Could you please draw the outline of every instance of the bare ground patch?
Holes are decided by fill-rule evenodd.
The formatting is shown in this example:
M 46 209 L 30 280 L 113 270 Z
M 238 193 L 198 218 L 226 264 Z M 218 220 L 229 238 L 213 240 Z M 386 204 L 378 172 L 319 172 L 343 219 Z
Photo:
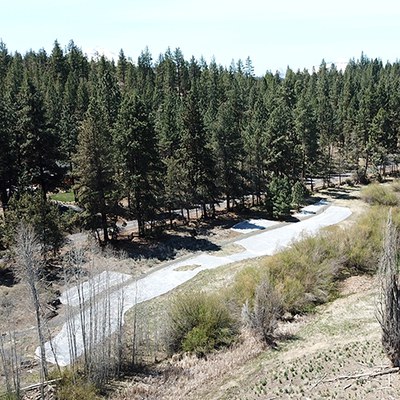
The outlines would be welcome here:
M 397 399 L 400 388 L 399 374 L 378 375 L 390 365 L 382 350 L 380 339 L 381 331 L 375 316 L 376 285 L 373 277 L 355 276 L 344 281 L 339 286 L 340 296 L 333 302 L 317 307 L 314 314 L 297 318 L 292 322 L 281 323 L 278 333 L 280 337 L 278 350 L 267 349 L 259 341 L 244 335 L 238 343 L 230 349 L 213 354 L 202 360 L 185 356 L 181 359 L 173 359 L 158 365 L 154 374 L 127 382 L 114 400 L 129 399 L 249 399 L 370 399 Z M 200 287 L 206 290 L 219 290 L 232 282 L 235 272 L 256 261 L 248 261 L 221 267 L 217 270 L 204 272 L 178 290 L 196 290 Z M 359 199 L 357 190 L 350 189 L 343 192 L 337 192 L 329 198 L 336 204 L 351 207 L 353 216 L 341 224 L 350 225 L 367 207 Z
M 389 366 L 380 344 L 380 328 L 375 318 L 375 294 L 373 280 L 364 278 L 351 278 L 345 283 L 342 297 L 327 305 L 318 307 L 314 315 L 297 318 L 294 322 L 281 325 L 281 337 L 278 350 L 266 349 L 261 342 L 244 333 L 238 343 L 230 349 L 210 355 L 207 360 L 186 356 L 181 359 L 173 359 L 156 367 L 157 372 L 142 379 L 136 377 L 132 382 L 126 382 L 114 400 L 129 399 L 268 399 L 359 399 L 396 398 L 400 387 L 398 374 L 368 377 L 382 371 Z M 348 294 L 348 287 L 359 288 L 361 292 Z

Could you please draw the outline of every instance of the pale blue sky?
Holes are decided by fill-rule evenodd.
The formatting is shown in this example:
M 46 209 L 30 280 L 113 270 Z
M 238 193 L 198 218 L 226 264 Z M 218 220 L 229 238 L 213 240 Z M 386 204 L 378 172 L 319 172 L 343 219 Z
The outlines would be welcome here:
M 362 51 L 369 57 L 393 62 L 400 58 L 400 0 L 331 0 L 288 0 L 284 1 L 258 0 L 109 0 L 2 0 L 0 19 L 0 37 L 11 52 L 17 51 L 24 53 L 30 49 L 51 51 L 55 39 L 65 48 L 71 38 L 86 54 L 96 50 L 117 56 L 120 48 L 135 61 L 142 50 L 147 46 L 155 59 L 169 47 L 173 49 L 180 47 L 186 59 L 203 56 L 208 63 L 213 55 L 218 63 L 228 66 L 232 60 L 251 58 L 258 76 L 268 71 L 285 70 L 288 64 L 294 70 L 318 66 L 323 58 L 328 62 L 344 62 L 351 58 L 359 58 Z

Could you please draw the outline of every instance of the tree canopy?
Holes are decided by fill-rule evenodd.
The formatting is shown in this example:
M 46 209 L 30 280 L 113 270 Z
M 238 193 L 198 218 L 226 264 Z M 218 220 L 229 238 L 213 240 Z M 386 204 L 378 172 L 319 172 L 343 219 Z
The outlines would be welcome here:
M 51 53 L 30 51 L 24 55 L 9 53 L 4 42 L 0 47 L 0 196 L 4 211 L 12 198 L 39 187 L 45 201 L 48 192 L 59 186 L 74 185 L 78 202 L 84 207 L 88 226 L 101 229 L 105 242 L 122 199 L 128 199 L 130 214 L 139 221 L 140 233 L 144 235 L 146 222 L 151 221 L 160 213 L 178 208 L 202 207 L 204 216 L 216 202 L 226 198 L 228 208 L 248 196 L 274 214 L 285 213 L 293 195 L 289 190 L 298 182 L 303 183 L 312 176 L 319 176 L 328 181 L 333 172 L 380 167 L 399 158 L 400 100 L 400 63 L 384 63 L 362 55 L 360 60 L 350 60 L 343 72 L 323 61 L 317 70 L 292 71 L 289 67 L 284 75 L 269 72 L 258 78 L 254 74 L 251 60 L 234 62 L 227 68 L 205 60 L 185 59 L 180 49 L 168 49 L 155 60 L 147 47 L 135 62 L 127 58 L 122 49 L 116 61 L 100 57 L 90 59 L 71 41 L 64 50 L 57 41 Z

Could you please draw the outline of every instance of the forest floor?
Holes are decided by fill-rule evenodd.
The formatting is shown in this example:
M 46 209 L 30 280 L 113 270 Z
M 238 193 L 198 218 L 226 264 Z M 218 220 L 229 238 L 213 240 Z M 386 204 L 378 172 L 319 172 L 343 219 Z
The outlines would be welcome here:
M 338 298 L 330 303 L 317 307 L 314 313 L 296 318 L 291 322 L 280 323 L 277 350 L 268 348 L 245 332 L 237 344 L 230 349 L 217 352 L 203 359 L 185 355 L 155 364 L 147 373 L 140 374 L 119 383 L 119 392 L 110 398 L 114 400 L 139 399 L 257 399 L 397 399 L 400 388 L 399 374 L 380 374 L 389 368 L 389 362 L 383 352 L 380 341 L 381 331 L 376 318 L 376 279 L 369 276 L 355 276 L 347 279 L 341 285 Z M 229 285 L 238 271 L 254 262 L 254 259 L 203 272 L 174 291 L 185 292 L 202 289 L 216 291 Z M 364 212 L 368 206 L 359 200 L 359 191 L 355 189 L 330 189 L 324 192 L 336 205 L 349 207 L 352 211 L 352 216 L 341 223 L 342 227 L 350 224 Z M 160 310 L 165 309 L 173 294 L 169 293 L 147 303 L 147 316 L 150 321 L 156 321 L 160 330 Z

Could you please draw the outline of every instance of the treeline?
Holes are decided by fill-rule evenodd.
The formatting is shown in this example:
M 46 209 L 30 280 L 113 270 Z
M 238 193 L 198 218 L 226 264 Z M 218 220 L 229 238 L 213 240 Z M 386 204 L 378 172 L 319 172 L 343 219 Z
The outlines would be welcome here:
M 0 194 L 5 216 L 13 199 L 38 187 L 45 203 L 48 193 L 58 188 L 74 188 L 77 200 L 83 207 L 86 227 L 101 230 L 104 242 L 109 240 L 109 229 L 120 215 L 138 220 L 140 236 L 145 233 L 146 223 L 175 210 L 200 206 L 205 217 L 214 215 L 214 205 L 222 198 L 226 199 L 228 209 L 247 196 L 275 216 L 288 211 L 293 197 L 308 177 L 321 175 L 327 182 L 332 173 L 359 169 L 359 159 L 364 160 L 361 178 L 370 166 L 384 165 L 390 158 L 396 162 L 400 121 L 400 63 L 387 64 L 361 56 L 360 60 L 350 60 L 344 72 L 323 62 L 317 71 L 292 71 L 289 67 L 284 77 L 271 73 L 256 78 L 250 59 L 234 63 L 228 68 L 193 58 L 186 60 L 179 49 L 167 51 L 154 60 L 146 48 L 135 63 L 127 59 L 122 50 L 116 63 L 101 56 L 91 60 L 71 41 L 64 51 L 56 41 L 50 55 L 44 51 L 9 54 L 5 44 L 0 45 Z M 127 199 L 127 207 L 120 207 L 121 199 Z

